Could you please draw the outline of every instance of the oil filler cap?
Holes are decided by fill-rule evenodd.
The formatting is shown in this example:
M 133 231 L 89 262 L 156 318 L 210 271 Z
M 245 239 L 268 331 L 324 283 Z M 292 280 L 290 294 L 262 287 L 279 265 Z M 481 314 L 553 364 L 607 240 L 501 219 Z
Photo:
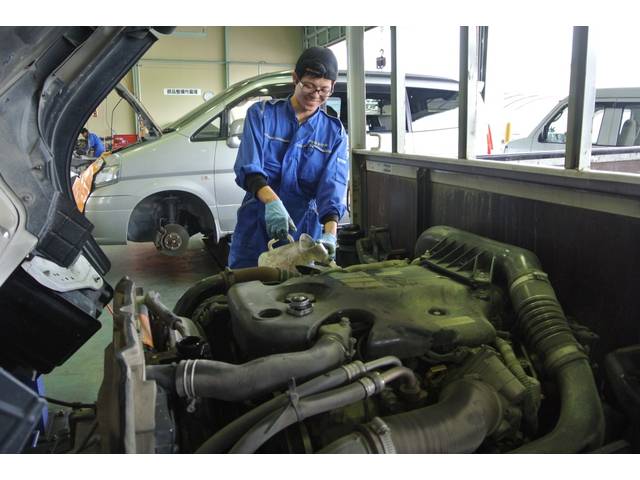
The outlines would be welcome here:
M 292 293 L 286 296 L 285 301 L 288 305 L 287 312 L 291 315 L 299 317 L 305 316 L 313 312 L 313 306 L 312 304 L 315 299 L 313 295 L 306 293 Z

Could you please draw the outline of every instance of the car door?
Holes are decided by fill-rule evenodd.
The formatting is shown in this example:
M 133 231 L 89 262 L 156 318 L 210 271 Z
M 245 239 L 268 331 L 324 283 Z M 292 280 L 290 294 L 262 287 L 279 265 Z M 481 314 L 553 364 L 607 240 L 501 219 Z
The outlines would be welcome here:
M 568 115 L 568 106 L 564 103 L 556 112 L 533 136 L 530 151 L 556 151 L 565 149 Z M 617 135 L 617 126 L 619 122 L 621 111 L 612 104 L 611 105 L 600 102 L 595 104 L 592 132 L 592 141 L 593 145 L 615 145 L 615 138 Z M 612 144 L 611 138 L 612 134 L 614 139 Z
M 225 109 L 221 115 L 221 119 L 224 126 L 224 134 L 216 143 L 214 166 L 214 184 L 216 199 L 216 205 L 221 233 L 228 233 L 234 230 L 237 219 L 237 211 L 246 192 L 236 184 L 234 166 L 238 150 L 237 141 L 235 145 L 229 136 L 229 128 L 235 121 L 244 120 L 247 110 L 254 104 L 260 101 L 276 98 L 286 98 L 293 90 L 293 84 L 277 84 L 279 85 L 261 87 L 237 99 Z

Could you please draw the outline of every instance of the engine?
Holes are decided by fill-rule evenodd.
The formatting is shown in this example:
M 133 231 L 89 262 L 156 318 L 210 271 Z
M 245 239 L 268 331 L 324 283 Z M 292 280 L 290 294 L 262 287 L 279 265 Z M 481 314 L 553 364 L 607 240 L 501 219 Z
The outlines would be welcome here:
M 193 285 L 170 312 L 152 291 L 145 295 L 126 277 L 117 286 L 114 301 L 114 341 L 105 353 L 105 379 L 98 398 L 98 416 L 103 452 L 290 453 L 372 453 L 569 452 L 592 451 L 602 445 L 605 419 L 588 356 L 589 347 L 583 327 L 567 320 L 548 279 L 533 253 L 448 227 L 433 227 L 422 234 L 416 245 L 417 258 L 312 270 L 303 274 L 265 267 L 223 272 Z

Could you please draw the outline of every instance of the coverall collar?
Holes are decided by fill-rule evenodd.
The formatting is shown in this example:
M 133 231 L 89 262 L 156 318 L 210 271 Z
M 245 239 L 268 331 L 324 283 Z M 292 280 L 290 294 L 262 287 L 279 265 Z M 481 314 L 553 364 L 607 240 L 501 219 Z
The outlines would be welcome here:
M 287 108 L 290 114 L 295 122 L 297 126 L 301 127 L 307 125 L 313 131 L 314 131 L 318 121 L 318 116 L 320 112 L 320 107 L 317 108 L 316 111 L 312 114 L 301 124 L 298 121 L 296 112 L 292 104 L 293 95 L 289 95 L 287 99 Z

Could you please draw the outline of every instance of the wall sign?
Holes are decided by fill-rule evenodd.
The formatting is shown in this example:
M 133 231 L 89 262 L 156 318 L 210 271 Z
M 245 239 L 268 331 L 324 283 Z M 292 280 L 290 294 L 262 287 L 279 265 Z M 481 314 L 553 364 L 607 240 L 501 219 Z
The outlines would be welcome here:
M 202 95 L 201 89 L 197 88 L 164 88 L 164 95 L 179 95 L 198 96 Z

